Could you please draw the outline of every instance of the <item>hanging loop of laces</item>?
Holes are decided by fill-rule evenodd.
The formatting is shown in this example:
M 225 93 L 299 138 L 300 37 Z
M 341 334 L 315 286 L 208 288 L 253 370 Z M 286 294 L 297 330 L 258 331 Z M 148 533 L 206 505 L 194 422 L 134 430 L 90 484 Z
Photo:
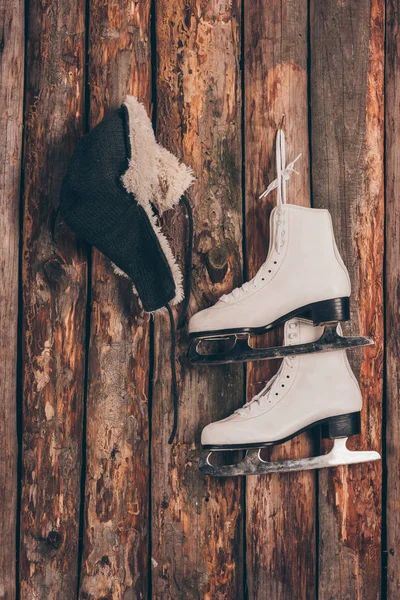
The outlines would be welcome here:
M 272 181 L 264 192 L 259 197 L 259 199 L 266 198 L 273 190 L 278 189 L 277 200 L 278 212 L 277 227 L 275 239 L 275 247 L 277 254 L 281 254 L 282 236 L 282 232 L 283 216 L 282 205 L 287 203 L 287 183 L 293 173 L 299 174 L 294 167 L 295 163 L 301 158 L 301 153 L 286 166 L 286 149 L 285 136 L 282 128 L 284 120 L 284 115 L 276 134 L 276 169 L 277 175 L 276 179 Z M 226 303 L 232 298 L 235 300 L 239 299 L 242 294 L 248 292 L 251 286 L 256 287 L 259 280 L 260 269 L 256 276 L 250 281 L 245 283 L 240 287 L 233 290 L 230 294 L 224 295 L 219 300 Z
M 284 120 L 284 116 L 277 132 L 276 141 L 276 169 L 277 175 L 276 179 L 272 181 L 264 192 L 258 197 L 261 199 L 267 197 L 271 191 L 277 189 L 278 191 L 277 197 L 278 215 L 277 230 L 276 234 L 275 247 L 277 253 L 281 254 L 282 220 L 282 205 L 287 203 L 287 183 L 293 173 L 299 174 L 294 167 L 295 163 L 301 158 L 301 153 L 291 162 L 286 167 L 286 149 L 285 136 L 282 128 Z
M 283 120 L 277 132 L 276 141 L 276 167 L 277 175 L 276 179 L 272 181 L 264 192 L 258 197 L 261 199 L 267 197 L 271 191 L 278 189 L 277 200 L 277 205 L 280 206 L 287 203 L 287 183 L 293 173 L 299 174 L 294 168 L 294 166 L 301 156 L 300 154 L 291 162 L 286 167 L 286 149 L 285 136 L 282 127 Z

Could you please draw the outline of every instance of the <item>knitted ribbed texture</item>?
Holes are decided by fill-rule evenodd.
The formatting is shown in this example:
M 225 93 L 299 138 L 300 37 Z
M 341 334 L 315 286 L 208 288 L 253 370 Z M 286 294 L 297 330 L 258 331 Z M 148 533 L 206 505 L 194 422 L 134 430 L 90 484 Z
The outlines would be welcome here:
M 147 215 L 142 207 L 136 201 L 133 195 L 126 191 L 121 181 L 121 175 L 126 171 L 130 154 L 125 110 L 120 109 L 105 119 L 80 141 L 71 159 L 63 185 L 60 206 L 60 215 L 70 228 L 82 238 L 97 248 L 132 279 L 145 311 L 154 311 L 164 306 L 175 297 L 175 284 L 170 267 Z

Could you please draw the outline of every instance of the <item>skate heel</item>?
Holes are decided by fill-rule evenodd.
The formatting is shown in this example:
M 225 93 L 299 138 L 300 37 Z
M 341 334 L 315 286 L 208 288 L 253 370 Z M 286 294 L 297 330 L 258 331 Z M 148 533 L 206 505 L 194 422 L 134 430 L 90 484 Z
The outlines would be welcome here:
M 360 433 L 360 413 L 358 412 L 335 416 L 328 419 L 321 426 L 321 434 L 324 439 L 346 438 Z
M 311 306 L 311 314 L 313 323 L 315 326 L 344 321 L 348 321 L 350 318 L 350 308 L 349 297 L 343 297 L 317 302 Z

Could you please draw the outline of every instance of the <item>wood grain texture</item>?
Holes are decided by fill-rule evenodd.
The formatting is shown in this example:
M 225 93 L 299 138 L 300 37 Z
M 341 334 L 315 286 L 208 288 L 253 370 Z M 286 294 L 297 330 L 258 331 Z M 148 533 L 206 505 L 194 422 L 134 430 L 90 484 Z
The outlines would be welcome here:
M 386 65 L 385 86 L 386 108 L 386 221 L 385 275 L 386 345 L 386 460 L 387 467 L 386 509 L 387 593 L 387 600 L 396 600 L 400 595 L 400 572 L 399 567 L 400 545 L 400 483 L 398 475 L 400 456 L 400 410 L 399 406 L 400 384 L 399 360 L 400 354 L 400 333 L 399 329 L 400 317 L 399 309 L 400 303 L 400 172 L 399 151 L 400 129 L 400 90 L 399 86 L 400 70 L 400 12 L 398 2 L 389 0 L 386 5 Z
M 191 314 L 212 304 L 223 294 L 241 282 L 241 107 L 239 60 L 240 56 L 240 5 L 238 1 L 217 0 L 207 3 L 197 0 L 174 0 L 156 3 L 157 61 L 157 132 L 159 141 L 193 168 L 198 179 L 189 192 L 195 220 L 193 287 L 190 308 Z M 152 419 L 152 580 L 153 598 L 179 600 L 240 598 L 242 593 L 243 558 L 241 480 L 222 480 L 201 477 L 198 469 L 201 429 L 210 422 L 226 416 L 243 403 L 243 366 L 193 368 L 187 361 L 187 337 L 183 330 L 178 338 L 177 367 L 179 380 L 180 414 L 177 439 L 171 447 L 167 443 L 172 424 L 171 376 L 169 363 L 170 333 L 167 317 L 155 319 L 155 356 Z M 181 262 L 185 243 L 183 212 L 177 210 L 167 218 L 167 228 L 176 254 Z
M 400 598 L 399 441 L 400 164 L 398 156 L 400 133 L 400 8 L 395 0 L 252 0 L 165 0 L 105 1 L 101 0 L 0 0 L 0 493 L 0 600 L 16 600 L 18 576 L 21 600 L 243 600 L 379 600 Z M 52 233 L 62 178 L 70 155 L 89 120 L 91 128 L 128 93 L 137 95 L 151 113 L 153 93 L 158 140 L 194 168 L 197 179 L 189 193 L 195 216 L 195 246 L 191 314 L 211 304 L 242 281 L 242 243 L 245 247 L 245 280 L 254 275 L 267 254 L 270 214 L 276 195 L 257 200 L 275 174 L 275 131 L 284 112 L 288 160 L 303 153 L 289 184 L 289 201 L 307 206 L 309 202 L 311 147 L 313 205 L 331 210 L 338 245 L 352 278 L 352 318 L 345 331 L 373 336 L 376 346 L 348 354 L 363 391 L 362 435 L 350 441 L 353 448 L 381 450 L 384 305 L 386 324 L 386 523 L 382 523 L 382 466 L 378 463 L 324 471 L 227 480 L 204 478 L 197 471 L 201 430 L 207 423 L 227 415 L 258 391 L 278 367 L 278 362 L 197 368 L 187 364 L 187 333 L 179 331 L 177 359 L 181 416 L 176 444 L 166 444 L 172 424 L 169 322 L 167 316 L 155 316 L 153 353 L 148 317 L 141 313 L 127 281 L 115 276 L 107 259 L 93 251 L 89 353 L 85 356 L 87 297 L 87 249 L 64 228 Z M 164 216 L 165 228 L 181 265 L 187 240 L 185 212 L 180 209 Z M 265 455 L 275 460 L 319 453 L 310 438 L 303 435 Z M 21 390 L 22 465 L 20 535 L 17 541 L 17 389 Z M 19 213 L 22 141 L 23 240 L 19 255 Z M 86 360 L 88 364 L 87 432 L 82 432 Z M 21 339 L 17 339 L 18 291 L 22 300 Z M 386 137 L 386 204 L 384 208 L 383 133 Z M 83 519 L 82 565 L 79 567 L 79 521 Z M 264 339 L 269 344 L 282 342 L 281 331 Z M 385 88 L 383 83 L 384 19 L 386 23 Z M 22 369 L 17 368 L 17 346 L 21 347 Z M 242 157 L 245 161 L 245 194 L 242 189 Z M 18 290 L 18 259 L 21 263 L 22 288 Z M 150 4 L 155 20 L 150 37 Z M 85 104 L 85 67 L 89 94 Z M 386 241 L 383 257 L 384 216 Z
M 26 94 L 24 166 L 24 216 L 22 265 L 23 307 L 23 469 L 21 508 L 21 551 L 20 569 L 21 599 L 40 600 L 72 599 L 76 597 L 81 464 L 82 414 L 84 383 L 84 353 L 87 271 L 84 251 L 71 234 L 57 235 L 57 241 L 53 241 L 52 233 L 62 180 L 68 159 L 83 128 L 84 82 L 84 4 L 82 0 L 54 1 L 46 4 L 35 0 L 29 3 L 29 25 L 27 33 Z
M 275 157 L 275 136 L 283 114 L 288 163 L 301 153 L 303 157 L 295 164 L 299 175 L 293 175 L 288 186 L 288 202 L 309 207 L 310 199 L 307 70 L 307 33 L 308 6 L 306 1 L 275 1 L 259 0 L 245 6 L 245 58 L 244 62 L 245 84 L 246 236 L 248 278 L 253 277 L 267 257 L 269 242 L 269 216 L 276 203 L 276 191 L 263 200 L 258 197 L 276 176 Z M 247 573 L 249 596 L 252 600 L 285 600 L 289 598 L 313 598 L 315 594 L 315 473 L 303 473 L 253 477 L 247 479 L 246 489 Z M 248 401 L 261 390 L 279 366 L 279 361 L 251 362 L 247 372 L 247 395 Z M 267 457 L 273 460 L 286 459 L 313 455 L 313 448 L 309 435 L 303 435 L 277 448 Z M 264 337 L 263 344 L 268 346 L 282 344 L 282 331 Z
M 115 275 L 109 261 L 97 251 L 93 251 L 92 270 L 92 302 L 89 359 L 89 378 L 87 408 L 87 460 L 83 555 L 79 598 L 87 600 L 107 599 L 112 600 L 147 599 L 148 577 L 149 460 L 148 403 L 149 363 L 149 318 L 140 310 L 132 291 L 131 282 Z M 92 0 L 90 6 L 89 58 L 90 110 L 90 125 L 95 126 L 110 109 L 118 108 L 128 94 L 133 94 L 150 109 L 151 62 L 150 57 L 150 0 L 143 0 L 131 4 L 121 1 L 108 3 L 98 0 Z
M 339 250 L 349 270 L 352 283 L 352 301 L 351 322 L 346 330 L 374 337 L 375 346 L 366 348 L 363 353 L 351 352 L 349 357 L 360 381 L 364 403 L 362 414 L 362 436 L 353 442 L 354 446 L 377 450 L 381 449 L 383 345 L 383 301 L 382 292 L 384 204 L 383 191 L 383 49 L 384 3 L 379 0 L 366 0 L 351 2 L 313 0 L 311 4 L 311 66 L 313 202 L 315 206 L 328 208 L 332 216 Z M 319 474 L 319 600 L 335 598 L 373 600 L 380 598 L 381 526 L 381 462 L 342 468 Z
M 16 531 L 17 509 L 17 464 L 18 448 L 16 427 L 17 353 L 19 230 L 20 185 L 22 146 L 22 119 L 24 84 L 24 3 L 20 0 L 7 1 L 0 1 L 0 28 L 2 35 L 0 58 L 0 139 L 0 339 L 0 538 L 0 598 L 10 600 L 16 599 Z

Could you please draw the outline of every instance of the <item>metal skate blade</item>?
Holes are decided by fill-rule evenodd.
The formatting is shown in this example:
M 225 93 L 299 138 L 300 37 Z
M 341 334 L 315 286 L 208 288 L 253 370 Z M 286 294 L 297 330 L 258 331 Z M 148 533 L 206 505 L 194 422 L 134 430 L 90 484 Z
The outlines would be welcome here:
M 189 359 L 191 363 L 210 364 L 225 364 L 235 362 L 235 357 L 238 353 L 247 352 L 250 348 L 248 344 L 248 336 L 243 337 L 239 337 L 235 335 L 204 338 L 198 338 L 192 341 L 189 347 Z
M 315 457 L 272 462 L 264 461 L 260 456 L 261 449 L 248 450 L 244 459 L 236 465 L 229 465 L 215 466 L 210 462 L 211 452 L 207 455 L 201 457 L 199 464 L 200 471 L 204 474 L 212 476 L 224 477 L 258 475 L 277 472 L 279 473 L 327 468 L 343 465 L 347 465 L 379 460 L 381 457 L 379 453 L 374 451 L 351 451 L 347 449 L 346 443 L 348 438 L 335 438 L 332 449 L 327 454 Z
M 189 351 L 189 360 L 194 364 L 227 364 L 237 362 L 247 362 L 257 360 L 266 360 L 282 358 L 288 356 L 312 353 L 334 351 L 344 349 L 348 349 L 366 346 L 375 344 L 371 338 L 362 336 L 343 336 L 338 333 L 335 326 L 326 326 L 324 331 L 320 338 L 314 342 L 266 348 L 254 348 L 249 345 L 249 337 L 244 338 L 238 337 L 232 347 L 225 351 L 218 352 L 214 354 L 201 353 L 200 348 L 201 340 L 194 340 L 190 346 Z

